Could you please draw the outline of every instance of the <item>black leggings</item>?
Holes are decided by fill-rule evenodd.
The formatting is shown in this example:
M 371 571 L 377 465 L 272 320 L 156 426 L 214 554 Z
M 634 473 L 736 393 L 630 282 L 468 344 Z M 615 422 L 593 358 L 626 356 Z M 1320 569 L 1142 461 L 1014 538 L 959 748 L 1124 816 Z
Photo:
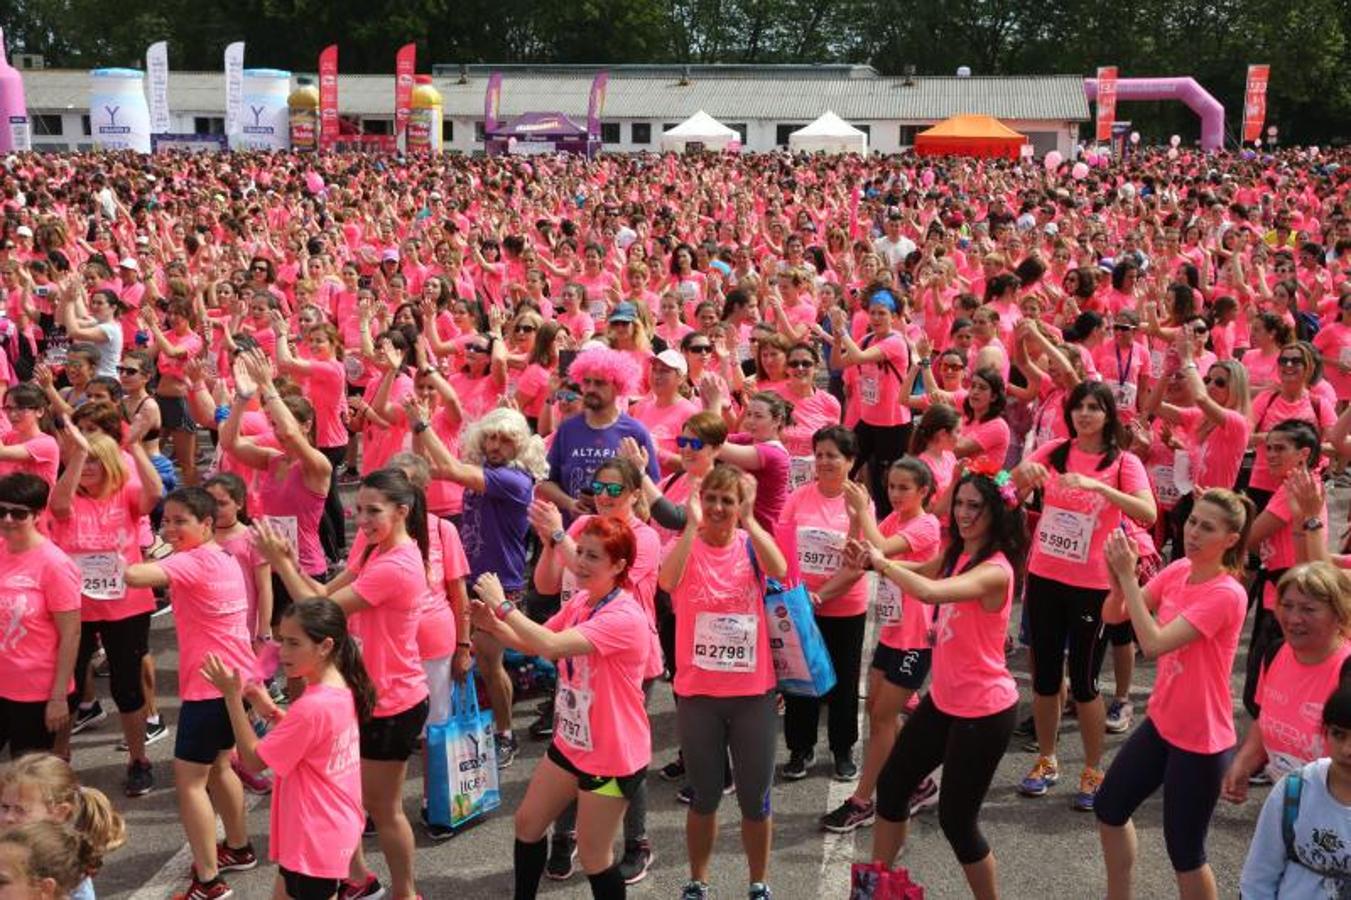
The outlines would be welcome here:
M 866 463 L 869 471 L 868 485 L 875 504 L 879 521 L 892 511 L 886 488 L 888 470 L 892 462 L 907 454 L 913 423 L 894 426 L 871 425 L 860 421 L 855 427 L 855 433 L 858 439 L 858 456 L 850 475 L 856 475 Z
M 787 747 L 791 751 L 804 753 L 813 749 L 817 740 L 820 708 L 823 702 L 828 705 L 827 737 L 830 750 L 837 754 L 848 753 L 858 741 L 859 678 L 866 621 L 866 614 L 844 617 L 815 617 L 838 677 L 834 688 L 821 698 L 785 695 L 784 729 Z
M 935 706 L 930 695 L 925 696 L 902 730 L 879 776 L 877 787 L 877 815 L 889 822 L 906 821 L 910 815 L 909 799 L 921 782 L 940 765 L 945 769 L 939 796 L 939 823 L 960 864 L 965 866 L 982 861 L 991 851 L 979 827 L 979 811 L 1017 723 L 1017 703 L 998 713 L 976 718 L 963 718 L 945 714 Z
M 1099 822 L 1114 827 L 1124 826 L 1142 802 L 1163 786 L 1163 821 L 1166 849 L 1175 873 L 1193 872 L 1206 863 L 1205 841 L 1213 812 L 1219 798 L 1222 781 L 1233 757 L 1233 748 L 1210 755 L 1186 751 L 1171 744 L 1162 737 L 1147 716 L 1117 753 L 1095 798 L 1094 811 Z
M 319 536 L 323 550 L 330 561 L 344 562 L 346 544 L 344 511 L 342 506 L 338 483 L 338 470 L 345 457 L 347 446 L 319 448 L 320 453 L 331 463 L 330 482 L 319 529 Z
M 1033 686 L 1036 696 L 1059 696 L 1064 671 L 1063 658 L 1067 650 L 1072 695 L 1077 702 L 1091 702 L 1099 696 L 1098 679 L 1105 650 L 1101 612 L 1108 591 L 1075 587 L 1029 573 L 1027 577 L 1026 598 L 1033 662 Z
M 147 654 L 151 613 L 145 612 L 121 620 L 111 621 L 87 621 L 82 623 L 75 669 L 76 691 L 78 696 L 83 696 L 89 664 L 101 640 L 108 661 L 111 696 L 120 713 L 135 713 L 146 705 L 142 679 L 142 658 Z

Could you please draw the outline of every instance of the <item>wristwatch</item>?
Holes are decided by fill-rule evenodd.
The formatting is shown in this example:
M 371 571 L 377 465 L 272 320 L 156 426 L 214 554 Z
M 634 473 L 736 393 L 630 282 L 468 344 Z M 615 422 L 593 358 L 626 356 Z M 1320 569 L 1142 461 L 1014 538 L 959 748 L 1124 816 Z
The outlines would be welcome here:
M 498 606 L 494 613 L 499 620 L 504 620 L 510 613 L 516 609 L 516 605 L 510 600 L 506 600 Z
M 561 528 L 553 531 L 550 535 L 550 540 L 553 545 L 556 545 L 562 542 L 567 536 L 565 531 Z
M 1320 517 L 1312 517 L 1307 519 L 1303 522 L 1302 529 L 1306 532 L 1311 532 L 1320 530 L 1325 526 Z
M 424 421 L 417 421 L 412 426 L 412 431 L 416 434 L 421 434 L 427 430 L 430 425 Z

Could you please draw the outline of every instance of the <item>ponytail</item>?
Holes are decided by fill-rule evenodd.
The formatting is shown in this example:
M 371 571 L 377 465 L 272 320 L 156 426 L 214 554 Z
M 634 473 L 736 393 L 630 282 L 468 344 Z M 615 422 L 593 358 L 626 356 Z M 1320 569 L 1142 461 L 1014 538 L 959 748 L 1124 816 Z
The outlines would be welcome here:
M 425 493 L 410 480 L 402 470 L 395 468 L 383 468 L 371 472 L 362 479 L 360 486 L 378 491 L 392 504 L 406 506 L 408 511 L 405 529 L 418 545 L 424 564 L 428 561 L 430 546 Z M 376 547 L 373 542 L 366 547 L 362 560 L 363 566 Z
M 87 875 L 94 876 L 102 866 L 104 856 L 122 846 L 126 841 L 126 829 L 124 819 L 113 807 L 108 797 L 100 790 L 87 786 L 81 786 L 76 793 L 76 810 L 70 822 L 71 827 L 81 835 L 88 844 L 90 860 Z
M 376 705 L 376 689 L 364 665 L 358 645 L 348 630 L 346 614 L 342 608 L 327 598 L 313 597 L 298 601 L 287 608 L 282 617 L 293 619 L 310 640 L 318 644 L 327 639 L 333 642 L 332 663 L 342 676 L 352 694 L 359 722 L 364 723 L 370 720 Z

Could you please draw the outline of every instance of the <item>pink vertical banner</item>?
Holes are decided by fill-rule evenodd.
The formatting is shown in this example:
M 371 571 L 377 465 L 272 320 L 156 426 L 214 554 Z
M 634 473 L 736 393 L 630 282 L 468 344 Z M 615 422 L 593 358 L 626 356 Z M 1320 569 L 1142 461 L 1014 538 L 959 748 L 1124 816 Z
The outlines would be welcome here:
M 395 136 L 400 149 L 406 148 L 407 129 L 411 114 L 411 99 L 414 83 L 414 75 L 416 67 L 416 44 L 408 43 L 399 49 L 396 56 L 395 105 Z
M 338 46 L 334 44 L 324 48 L 319 57 L 320 107 L 320 148 L 329 149 L 337 139 L 339 130 L 338 109 Z
M 599 138 L 601 130 L 600 121 L 602 116 L 608 82 L 608 72 L 600 72 L 595 77 L 591 87 L 588 108 L 587 130 L 590 137 Z
M 485 122 L 484 127 L 485 133 L 491 133 L 497 129 L 502 85 L 502 73 L 494 72 L 490 76 L 485 96 L 484 116 Z
M 1115 115 L 1118 70 L 1114 65 L 1097 69 L 1097 115 L 1095 141 L 1104 144 L 1110 142 Z

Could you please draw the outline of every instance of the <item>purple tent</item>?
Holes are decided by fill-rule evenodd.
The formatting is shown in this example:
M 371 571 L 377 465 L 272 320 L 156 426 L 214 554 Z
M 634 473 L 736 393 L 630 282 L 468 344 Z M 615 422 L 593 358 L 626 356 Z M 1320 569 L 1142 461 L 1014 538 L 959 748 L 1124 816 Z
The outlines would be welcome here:
M 599 135 L 591 136 L 585 127 L 578 125 L 565 115 L 557 112 L 532 112 L 520 116 L 494 129 L 485 132 L 485 147 L 488 155 L 566 152 L 585 154 L 589 157 L 600 151 L 601 144 Z

